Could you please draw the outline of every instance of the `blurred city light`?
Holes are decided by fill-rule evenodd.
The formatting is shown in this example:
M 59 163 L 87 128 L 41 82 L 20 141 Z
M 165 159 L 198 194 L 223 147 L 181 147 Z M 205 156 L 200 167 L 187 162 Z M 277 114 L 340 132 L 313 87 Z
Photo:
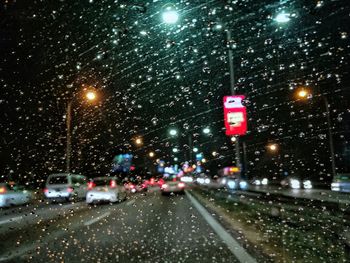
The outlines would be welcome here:
M 151 158 L 155 156 L 155 153 L 153 152 L 149 152 L 149 157 L 151 157 Z
M 199 151 L 197 147 L 194 147 L 193 150 L 193 152 L 198 152 Z
M 232 138 L 231 136 L 231 142 L 236 142 L 237 140 L 237 138 L 233 136 Z
M 218 155 L 219 154 L 215 151 L 213 151 L 212 153 L 212 157 L 213 155 L 214 157 Z
M 177 154 L 178 150 L 177 148 L 173 148 L 172 150 L 175 154 L 176 152 Z

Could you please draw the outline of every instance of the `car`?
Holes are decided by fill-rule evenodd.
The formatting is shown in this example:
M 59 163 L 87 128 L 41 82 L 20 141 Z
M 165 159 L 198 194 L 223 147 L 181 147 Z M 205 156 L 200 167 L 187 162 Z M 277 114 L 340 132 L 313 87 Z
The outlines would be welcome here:
M 126 200 L 127 196 L 126 190 L 118 181 L 117 177 L 99 177 L 91 180 L 88 184 L 88 191 L 86 195 L 86 204 L 93 204 L 103 202 L 107 202 L 114 203 Z
M 331 189 L 332 191 L 343 192 L 350 192 L 350 174 L 337 174 L 333 179 L 332 183 L 331 184 Z
M 302 180 L 297 178 L 291 177 L 290 178 L 286 178 L 281 181 L 281 186 L 284 187 L 294 189 L 312 189 L 313 186 L 311 180 L 307 179 Z
M 0 207 L 8 207 L 17 205 L 21 205 L 29 203 L 32 199 L 32 196 L 30 192 L 24 189 L 24 187 L 13 184 L 4 183 L 0 183 Z
M 185 183 L 180 181 L 175 178 L 166 178 L 168 179 L 164 179 L 164 182 L 161 187 L 161 191 L 162 195 L 165 195 L 173 193 L 184 194 L 186 185 Z
M 61 201 L 71 201 L 76 200 L 85 199 L 87 191 L 87 179 L 85 176 L 76 174 L 66 173 L 60 173 L 56 174 L 52 174 L 48 176 L 44 190 L 44 194 L 46 198 L 52 202 Z

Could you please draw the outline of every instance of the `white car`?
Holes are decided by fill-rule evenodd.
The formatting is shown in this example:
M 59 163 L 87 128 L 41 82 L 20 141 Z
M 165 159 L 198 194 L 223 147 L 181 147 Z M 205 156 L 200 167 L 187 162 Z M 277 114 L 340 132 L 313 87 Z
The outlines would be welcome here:
M 12 206 L 25 204 L 30 202 L 32 198 L 32 196 L 30 192 L 26 190 L 22 187 L 5 183 L 0 183 L 0 207 L 8 207 Z
M 121 201 L 127 199 L 127 193 L 123 185 L 118 184 L 117 178 L 113 177 L 98 177 L 100 178 L 95 178 L 88 183 L 88 191 L 86 195 L 86 203 L 93 204 L 99 202 L 109 202 L 113 203 Z
M 164 195 L 174 193 L 184 194 L 186 185 L 184 182 L 179 181 L 175 179 L 166 179 L 164 183 L 161 187 L 161 191 L 162 195 Z
M 87 190 L 87 180 L 85 176 L 75 174 L 65 173 L 61 173 L 59 174 L 52 174 L 48 177 L 44 191 L 44 194 L 47 199 L 54 201 L 62 200 L 71 201 L 69 200 L 85 199 L 86 194 Z

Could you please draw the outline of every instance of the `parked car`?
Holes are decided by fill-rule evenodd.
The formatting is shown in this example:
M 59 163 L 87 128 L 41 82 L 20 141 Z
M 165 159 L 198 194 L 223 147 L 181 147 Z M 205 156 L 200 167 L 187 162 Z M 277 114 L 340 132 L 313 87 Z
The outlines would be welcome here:
M 350 174 L 337 174 L 333 179 L 331 186 L 331 190 L 333 191 L 344 192 L 350 192 Z
M 121 185 L 115 177 L 99 177 L 91 180 L 88 184 L 88 191 L 86 195 L 86 203 L 91 204 L 101 202 L 109 202 L 113 203 L 127 199 L 127 193 L 123 185 Z
M 70 201 L 74 200 L 85 199 L 87 191 L 87 180 L 85 176 L 76 174 L 64 173 L 60 173 L 58 174 L 53 174 L 49 175 L 46 182 L 46 186 L 44 190 L 44 194 L 46 198 L 52 201 Z
M 12 206 L 25 204 L 30 202 L 32 198 L 32 196 L 30 192 L 26 190 L 23 186 L 19 186 L 14 184 L 2 183 L 0 183 L 0 207 L 8 207 Z

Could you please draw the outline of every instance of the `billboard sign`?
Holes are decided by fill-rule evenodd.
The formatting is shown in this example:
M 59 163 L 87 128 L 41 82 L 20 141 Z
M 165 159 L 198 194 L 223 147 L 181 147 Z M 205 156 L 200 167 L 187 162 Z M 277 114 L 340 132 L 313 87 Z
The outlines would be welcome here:
M 224 119 L 226 131 L 226 135 L 230 136 L 239 135 L 245 135 L 247 131 L 247 117 L 246 108 L 243 104 L 242 106 L 242 100 L 246 97 L 243 95 L 237 95 L 233 96 L 224 96 L 223 102 L 224 110 Z

